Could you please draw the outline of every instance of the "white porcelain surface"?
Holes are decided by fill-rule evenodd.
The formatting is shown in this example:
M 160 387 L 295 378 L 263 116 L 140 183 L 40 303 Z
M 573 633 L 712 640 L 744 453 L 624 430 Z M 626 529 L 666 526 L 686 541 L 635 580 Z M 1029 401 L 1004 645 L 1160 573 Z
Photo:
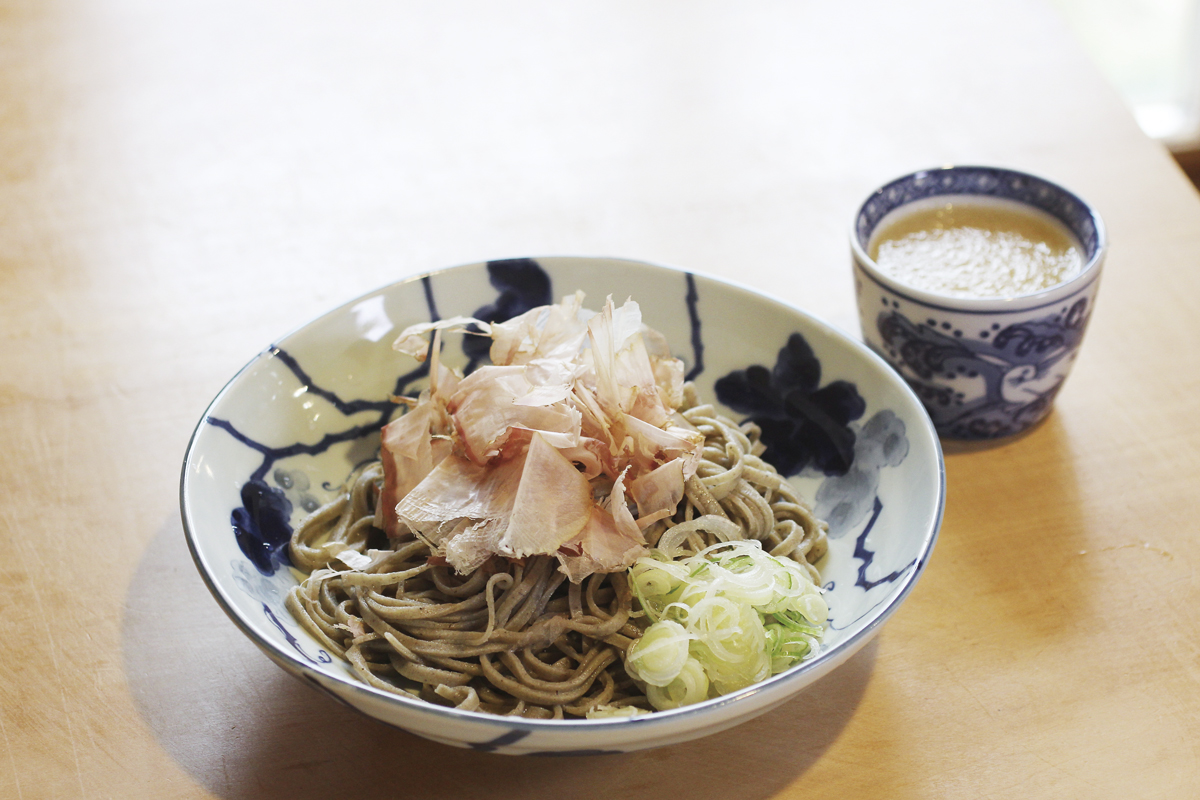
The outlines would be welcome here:
M 571 753 L 627 751 L 679 742 L 720 731 L 777 706 L 840 664 L 865 644 L 906 597 L 927 563 L 940 526 L 945 494 L 942 455 L 933 426 L 914 394 L 881 358 L 815 318 L 740 286 L 674 269 L 618 259 L 554 257 L 461 266 L 391 285 L 348 303 L 277 341 L 245 366 L 215 398 L 198 425 L 186 453 L 181 480 L 181 507 L 186 535 L 198 568 L 226 613 L 273 661 L 317 688 L 382 721 L 446 744 L 505 753 Z M 279 562 L 279 546 L 246 534 L 247 518 L 264 512 L 246 499 L 253 488 L 289 510 L 291 525 L 334 492 L 353 465 L 375 453 L 386 398 L 415 364 L 390 349 L 397 332 L 412 323 L 534 301 L 546 294 L 555 300 L 580 288 L 593 308 L 609 296 L 639 300 L 646 323 L 664 333 L 693 376 L 702 397 L 714 400 L 716 380 L 757 364 L 771 369 L 790 338 L 803 337 L 819 364 L 818 401 L 835 389 L 860 397 L 863 411 L 843 426 L 854 434 L 854 462 L 841 474 L 824 474 L 812 461 L 791 480 L 830 522 L 830 553 L 821 565 L 832 621 L 819 656 L 741 692 L 686 708 L 629 719 L 545 721 L 517 720 L 444 708 L 376 690 L 357 681 L 346 664 L 328 654 L 290 618 L 282 599 L 297 577 Z M 522 268 L 519 286 L 504 276 L 513 264 Z M 241 543 L 233 529 L 243 526 Z

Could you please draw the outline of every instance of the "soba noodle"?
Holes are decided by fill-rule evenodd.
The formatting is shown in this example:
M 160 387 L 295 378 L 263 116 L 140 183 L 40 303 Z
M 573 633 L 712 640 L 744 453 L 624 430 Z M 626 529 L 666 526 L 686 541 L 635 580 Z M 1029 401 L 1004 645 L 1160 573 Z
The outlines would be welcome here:
M 389 542 L 383 534 L 379 497 L 383 470 L 375 461 L 357 470 L 338 498 L 314 512 L 296 528 L 289 549 L 294 566 L 309 575 L 286 598 L 289 611 L 327 650 L 347 660 L 360 680 L 376 688 L 463 709 L 536 718 L 582 717 L 596 707 L 651 709 L 642 690 L 625 672 L 623 656 L 642 632 L 626 572 L 595 573 L 576 585 L 568 581 L 552 555 L 513 560 L 494 556 L 468 576 L 460 576 L 415 535 Z M 645 531 L 648 544 L 678 560 L 722 540 L 757 539 L 771 555 L 795 559 L 819 583 L 816 562 L 826 553 L 826 527 L 770 464 L 762 460 L 758 426 L 733 422 L 708 405 L 696 405 L 693 388 L 687 386 L 683 417 L 705 436 L 703 459 L 674 517 L 656 522 Z

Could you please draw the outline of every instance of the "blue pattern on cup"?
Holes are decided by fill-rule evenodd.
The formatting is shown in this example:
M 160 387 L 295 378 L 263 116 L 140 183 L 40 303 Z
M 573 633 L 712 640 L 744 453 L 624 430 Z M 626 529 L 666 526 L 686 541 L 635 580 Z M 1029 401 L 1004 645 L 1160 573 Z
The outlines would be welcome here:
M 999 168 L 967 166 L 920 171 L 886 184 L 868 198 L 855 216 L 852 235 L 862 252 L 855 251 L 857 288 L 864 339 L 907 380 L 924 404 L 940 436 L 950 439 L 981 440 L 1005 437 L 1025 431 L 1047 416 L 1075 357 L 1091 315 L 1105 243 L 1103 227 L 1093 209 L 1074 194 L 1034 175 Z M 909 203 L 939 196 L 973 196 L 1011 200 L 1037 208 L 1060 220 L 1083 245 L 1086 277 L 1022 298 L 997 304 L 995 299 L 942 297 L 885 283 L 862 262 L 872 234 L 885 216 Z

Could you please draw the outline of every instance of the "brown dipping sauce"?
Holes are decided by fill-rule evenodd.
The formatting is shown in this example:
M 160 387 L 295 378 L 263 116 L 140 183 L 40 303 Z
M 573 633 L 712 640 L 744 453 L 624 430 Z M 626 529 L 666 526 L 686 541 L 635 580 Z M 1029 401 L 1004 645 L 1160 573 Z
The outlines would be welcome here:
M 914 288 L 953 297 L 1006 298 L 1038 292 L 1068 280 L 1083 270 L 1083 248 L 1063 223 L 1048 214 L 1013 201 L 988 198 L 948 196 L 911 204 L 885 219 L 872 238 L 867 251 L 882 273 Z

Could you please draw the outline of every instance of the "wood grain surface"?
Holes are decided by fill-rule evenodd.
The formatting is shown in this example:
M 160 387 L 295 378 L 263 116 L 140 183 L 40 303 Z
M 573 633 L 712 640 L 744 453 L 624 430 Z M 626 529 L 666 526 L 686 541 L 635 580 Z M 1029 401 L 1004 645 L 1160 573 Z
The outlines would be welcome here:
M 1144 135 L 1051 10 L 1038 0 L 806 2 L 544 2 L 0 0 L 0 798 L 586 798 L 1193 798 L 1200 795 L 1200 424 L 1200 198 L 1167 153 Z M 1085 348 L 1049 419 L 1029 435 L 986 449 L 947 451 L 948 503 L 940 540 L 924 578 L 874 643 L 792 703 L 716 738 L 615 758 L 519 759 L 455 750 L 411 737 L 342 708 L 276 669 L 221 613 L 190 562 L 178 517 L 178 471 L 191 430 L 221 385 L 270 341 L 337 304 L 405 276 L 455 263 L 538 254 L 613 255 L 662 262 L 737 279 L 857 332 L 846 234 L 853 209 L 874 186 L 913 169 L 952 163 L 989 163 L 1038 173 L 1072 188 L 1101 209 L 1113 244 Z

